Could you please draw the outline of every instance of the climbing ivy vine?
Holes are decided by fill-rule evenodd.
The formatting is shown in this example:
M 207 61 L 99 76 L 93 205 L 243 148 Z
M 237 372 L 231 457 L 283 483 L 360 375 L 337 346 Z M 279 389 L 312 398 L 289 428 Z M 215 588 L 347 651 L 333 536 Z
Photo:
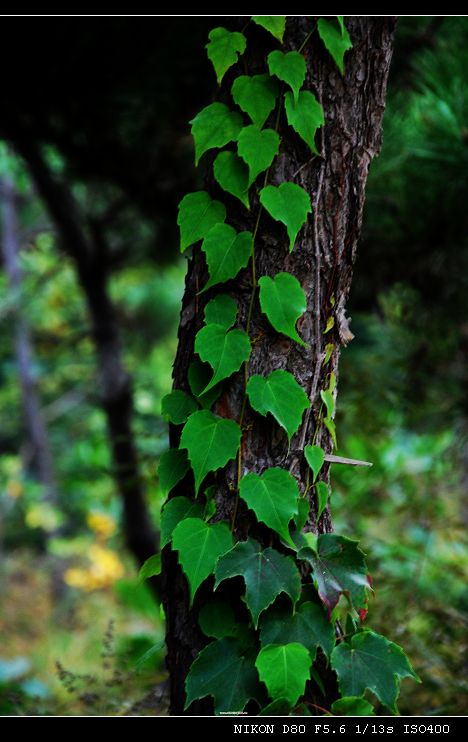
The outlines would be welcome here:
M 342 74 L 346 52 L 352 45 L 343 18 L 317 20 L 298 52 L 282 50 L 286 19 L 281 16 L 253 16 L 251 21 L 269 32 L 272 46 L 262 74 L 237 76 L 232 85 L 230 104 L 215 102 L 203 109 L 191 122 L 196 164 L 206 152 L 213 151 L 213 174 L 220 187 L 250 209 L 252 188 L 257 189 L 259 205 L 254 232 L 238 232 L 226 222 L 226 207 L 203 190 L 184 196 L 179 207 L 180 247 L 182 252 L 200 241 L 209 277 L 199 293 L 217 287 L 217 294 L 205 306 L 204 322 L 195 339 L 196 358 L 188 374 L 193 397 L 176 389 L 163 400 L 163 412 L 172 424 L 181 426 L 180 449 L 168 451 L 161 460 L 159 474 L 162 488 L 169 492 L 191 468 L 194 476 L 196 500 L 181 496 L 169 498 L 161 513 L 162 544 L 173 548 L 188 582 L 191 604 L 204 580 L 214 576 L 213 599 L 201 608 L 198 621 L 208 643 L 193 662 L 186 681 L 186 708 L 195 700 L 211 695 L 216 713 L 241 711 L 253 699 L 263 714 L 278 708 L 284 713 L 299 712 L 308 681 L 323 685 L 314 663 L 319 652 L 336 676 L 342 696 L 328 712 L 340 714 L 374 714 L 374 709 L 364 695 L 369 690 L 388 711 L 395 713 L 401 678 L 418 679 L 401 647 L 363 626 L 372 587 L 364 555 L 356 542 L 342 535 L 303 533 L 309 510 L 308 493 L 315 491 L 318 518 L 327 506 L 329 486 L 319 479 L 325 459 L 324 449 L 315 444 L 319 427 L 324 425 L 336 446 L 334 389 L 337 381 L 333 373 L 327 374 L 327 387 L 320 391 L 321 404 L 316 433 L 301 452 L 309 468 L 306 492 L 303 496 L 291 471 L 278 467 L 242 475 L 240 446 L 247 400 L 255 414 L 272 416 L 291 442 L 311 401 L 292 373 L 279 369 L 266 376 L 248 374 L 248 363 L 251 350 L 251 320 L 255 297 L 273 329 L 304 346 L 296 325 L 306 308 L 306 298 L 298 279 L 289 273 L 256 277 L 256 235 L 262 209 L 283 226 L 291 252 L 298 234 L 312 212 L 310 195 L 296 183 L 268 184 L 268 173 L 281 147 L 278 123 L 283 107 L 287 122 L 317 156 L 316 132 L 324 123 L 324 111 L 312 92 L 303 89 L 307 65 L 301 51 L 315 30 Z M 214 518 L 213 487 L 203 489 L 207 475 L 238 459 L 238 485 L 232 496 L 243 501 L 255 518 L 272 532 L 271 546 L 265 547 L 252 538 L 237 541 L 234 524 Z M 219 83 L 247 49 L 246 36 L 220 27 L 210 32 L 207 51 Z M 217 416 L 211 410 L 225 380 L 245 367 L 245 401 L 238 421 Z M 251 294 L 246 326 L 237 327 L 237 303 L 221 287 L 250 264 Z M 241 577 L 249 620 L 240 624 L 231 607 L 217 598 L 216 587 L 232 577 Z M 328 365 L 333 347 L 330 343 L 325 347 L 324 366 Z M 333 318 L 329 319 L 324 334 L 332 328 Z M 212 374 L 203 373 L 207 363 Z M 265 124 L 276 118 L 274 127 Z

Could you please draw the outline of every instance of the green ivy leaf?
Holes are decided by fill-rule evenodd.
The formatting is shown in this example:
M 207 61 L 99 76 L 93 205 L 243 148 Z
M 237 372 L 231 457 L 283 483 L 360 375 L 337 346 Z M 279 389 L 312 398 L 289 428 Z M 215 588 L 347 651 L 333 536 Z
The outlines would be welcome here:
M 235 277 L 241 269 L 247 265 L 253 251 L 253 238 L 251 232 L 247 231 L 237 233 L 234 228 L 226 224 L 217 224 L 210 231 L 202 243 L 202 249 L 205 253 L 210 277 L 203 291 L 210 287 Z
M 176 527 L 183 519 L 193 517 L 202 517 L 203 513 L 203 506 L 199 503 L 194 503 L 184 496 L 180 496 L 173 498 L 166 502 L 162 509 L 160 519 L 160 545 L 161 551 L 171 541 L 173 532 Z
M 215 571 L 216 581 L 215 589 L 224 580 L 239 575 L 243 577 L 246 585 L 246 602 L 253 618 L 255 627 L 257 627 L 259 617 L 262 611 L 270 605 L 280 593 L 284 592 L 289 596 L 294 604 L 299 600 L 301 585 L 301 578 L 298 570 L 292 558 L 284 556 L 274 549 L 270 547 L 264 550 L 255 540 L 250 538 L 246 541 L 237 543 L 233 549 L 218 560 Z
M 296 642 L 305 646 L 310 653 L 311 661 L 315 660 L 317 648 L 319 645 L 328 659 L 335 644 L 335 631 L 334 624 L 328 620 L 325 612 L 321 606 L 310 602 L 305 602 L 299 606 L 293 614 L 284 607 L 274 606 L 266 612 L 262 618 L 260 636 L 262 645 L 273 644 L 284 644 L 290 642 Z
M 278 154 L 280 139 L 276 131 L 269 129 L 261 130 L 253 125 L 244 128 L 239 136 L 237 148 L 239 154 L 248 166 L 249 170 L 249 178 L 248 183 L 249 187 L 255 181 L 259 174 L 268 169 L 273 161 L 274 157 Z
M 213 376 L 204 391 L 209 391 L 215 385 L 235 372 L 239 370 L 242 364 L 250 358 L 251 346 L 249 337 L 244 331 L 237 329 L 226 331 L 222 325 L 209 324 L 202 328 L 198 333 L 195 340 L 195 350 L 203 361 L 208 362 L 213 370 Z
M 255 375 L 249 379 L 246 389 L 250 403 L 254 410 L 265 416 L 270 412 L 282 428 L 286 431 L 289 442 L 298 429 L 301 423 L 304 411 L 309 407 L 309 401 L 307 395 L 291 373 L 283 370 L 276 370 L 266 377 Z
M 213 574 L 216 562 L 221 555 L 226 553 L 232 546 L 232 535 L 227 523 L 217 523 L 213 525 L 207 525 L 201 518 L 191 517 L 183 520 L 177 525 L 172 534 L 172 549 L 179 551 L 179 561 L 188 580 L 190 589 L 190 602 L 192 603 L 196 592 L 201 583 L 211 574 Z
M 225 207 L 221 202 L 211 199 L 207 192 L 203 191 L 200 191 L 188 194 L 180 201 L 177 222 L 180 229 L 180 251 L 183 253 L 188 247 L 206 236 L 209 231 L 214 225 L 225 221 L 226 213 Z
M 224 466 L 230 460 L 235 458 L 240 445 L 241 433 L 240 427 L 232 420 L 220 418 L 207 410 L 202 410 L 192 414 L 187 421 L 182 431 L 180 447 L 188 450 L 188 455 L 195 477 L 195 490 L 197 494 L 201 484 L 207 474 Z
M 374 716 L 375 714 L 373 706 L 364 698 L 355 696 L 350 696 L 339 699 L 332 704 L 331 710 L 334 715 L 341 716 Z
M 313 483 L 316 479 L 321 470 L 324 463 L 325 457 L 324 451 L 320 446 L 314 445 L 306 445 L 304 449 L 304 454 L 307 462 L 312 471 L 313 475 Z
M 326 407 L 327 411 L 327 415 L 331 417 L 334 413 L 335 408 L 335 404 L 332 392 L 328 389 L 326 390 L 321 390 L 320 393 L 321 398 Z
M 268 645 L 262 648 L 255 663 L 261 680 L 265 683 L 270 697 L 274 700 L 282 698 L 286 698 L 293 706 L 304 692 L 306 683 L 310 676 L 312 662 L 308 650 L 301 644 L 294 642 L 283 645 L 277 644 Z
M 317 129 L 324 125 L 324 115 L 322 106 L 311 92 L 307 91 L 300 91 L 296 103 L 294 100 L 292 93 L 288 91 L 285 95 L 285 106 L 288 122 L 315 154 L 319 155 L 315 142 L 315 136 Z
M 205 324 L 215 324 L 223 326 L 226 330 L 230 329 L 236 320 L 238 310 L 236 301 L 230 296 L 226 294 L 220 294 L 209 301 L 205 307 Z
M 291 703 L 285 698 L 279 698 L 270 703 L 259 711 L 258 716 L 289 716 L 291 709 Z
M 327 416 L 323 420 L 323 422 L 325 426 L 329 432 L 332 438 L 334 445 L 335 449 L 337 447 L 336 428 L 335 423 L 333 419 Z
M 309 500 L 307 496 L 301 496 L 298 501 L 298 514 L 294 518 L 297 531 L 301 531 L 305 525 L 308 519 L 310 510 L 310 504 Z M 297 534 L 292 536 L 297 537 Z
M 198 409 L 196 402 L 187 394 L 181 390 L 173 390 L 172 392 L 164 396 L 162 400 L 161 407 L 162 414 L 172 423 L 176 425 L 183 424 L 192 413 Z
M 245 37 L 242 33 L 229 31 L 222 27 L 219 27 L 212 30 L 209 35 L 209 42 L 206 46 L 208 57 L 212 63 L 216 74 L 218 84 L 220 84 L 227 70 L 238 61 L 239 56 L 244 53 L 246 46 L 246 41 Z
M 239 492 L 240 496 L 254 512 L 258 521 L 262 522 L 277 533 L 288 543 L 294 547 L 294 543 L 291 538 L 288 527 L 291 520 L 298 511 L 297 501 L 299 496 L 296 480 L 285 470 L 277 467 L 268 468 L 261 476 L 251 471 L 241 479 Z
M 235 638 L 223 638 L 209 644 L 200 653 L 191 666 L 186 681 L 186 691 L 187 695 L 185 709 L 195 700 L 209 695 L 213 697 L 215 713 L 238 711 L 242 711 L 249 700 L 258 697 L 259 689 L 258 676 L 253 663 L 253 658 L 244 652 L 241 645 Z
M 244 162 L 235 153 L 228 151 L 219 153 L 214 163 L 214 175 L 220 186 L 226 191 L 237 198 L 249 209 L 248 186 L 248 169 Z
M 279 79 L 289 85 L 293 91 L 294 99 L 297 103 L 299 91 L 305 79 L 306 73 L 306 63 L 304 58 L 298 51 L 292 51 L 285 53 L 277 50 L 270 53 L 267 58 L 270 73 L 277 76 Z
M 260 293 L 260 303 L 262 311 L 267 317 L 274 329 L 294 340 L 301 345 L 307 345 L 299 336 L 296 330 L 296 322 L 306 309 L 306 297 L 297 279 L 289 273 L 281 272 L 272 277 L 264 276 L 259 279 Z
M 317 499 L 317 523 L 320 518 L 328 503 L 329 491 L 328 486 L 325 482 L 321 481 L 315 484 L 316 493 Z
M 251 76 L 240 76 L 234 81 L 231 92 L 234 101 L 251 119 L 253 123 L 260 128 L 263 126 L 269 115 L 276 105 L 276 99 L 278 95 L 278 83 L 267 74 Z
M 333 343 L 330 343 L 325 346 L 325 357 L 323 362 L 323 366 L 326 366 L 330 360 L 334 347 Z
M 356 610 L 366 607 L 367 593 L 370 587 L 367 577 L 368 573 L 364 553 L 358 548 L 358 542 L 345 537 L 332 534 L 323 534 L 317 538 L 317 553 L 306 547 L 299 550 L 298 557 L 307 561 L 312 566 L 313 577 L 317 584 L 319 596 L 328 609 L 329 616 L 338 602 L 341 595 L 347 596 Z
M 159 553 L 153 555 L 146 560 L 141 567 L 138 574 L 138 579 L 140 583 L 148 579 L 161 573 L 161 554 Z
M 310 198 L 306 191 L 300 186 L 294 183 L 288 182 L 284 182 L 277 187 L 269 185 L 262 189 L 260 193 L 260 201 L 272 218 L 285 224 L 290 241 L 289 248 L 291 253 L 298 233 L 307 220 L 307 215 L 312 211 Z
M 286 25 L 286 16 L 252 16 L 252 20 L 257 24 L 261 26 L 272 34 L 277 39 L 282 43 Z
M 209 105 L 197 114 L 191 122 L 192 126 L 191 131 L 195 144 L 195 164 L 197 165 L 202 155 L 210 149 L 222 147 L 228 143 L 237 140 L 239 134 L 243 126 L 242 117 L 238 112 L 230 111 L 226 104 L 216 102 Z
M 334 649 L 331 658 L 331 664 L 337 674 L 340 688 L 343 695 L 348 696 L 361 696 L 367 688 L 371 690 L 383 704 L 394 714 L 398 713 L 396 702 L 399 692 L 400 680 L 409 677 L 420 682 L 403 650 L 397 645 L 380 635 L 371 631 L 363 631 L 352 636 L 349 642 L 343 642 Z
M 341 73 L 344 74 L 344 55 L 346 51 L 352 48 L 352 43 L 349 34 L 344 25 L 343 20 L 339 21 L 340 25 L 340 31 L 334 25 L 324 18 L 318 19 L 318 33 L 328 51 L 331 55 Z
M 199 613 L 198 622 L 202 631 L 206 636 L 220 639 L 224 637 L 237 635 L 239 626 L 231 606 L 225 602 L 220 600 L 213 600 L 208 603 L 203 605 Z
M 177 483 L 183 479 L 190 468 L 189 462 L 185 451 L 178 449 L 170 449 L 162 454 L 159 462 L 158 473 L 160 488 L 163 494 L 167 494 L 174 488 Z
M 208 364 L 203 362 L 196 358 L 191 364 L 188 371 L 188 378 L 190 389 L 200 404 L 205 409 L 210 409 L 221 393 L 222 389 L 221 384 L 214 387 L 209 391 L 205 393 L 202 391 L 205 389 L 212 377 L 212 370 Z

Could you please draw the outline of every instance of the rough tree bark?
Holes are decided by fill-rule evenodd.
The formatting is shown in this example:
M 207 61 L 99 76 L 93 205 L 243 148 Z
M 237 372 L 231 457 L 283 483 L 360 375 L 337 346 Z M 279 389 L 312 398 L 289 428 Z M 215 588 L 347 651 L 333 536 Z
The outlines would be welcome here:
M 326 384 L 326 373 L 337 373 L 341 346 L 351 338 L 345 312 L 361 225 L 366 180 L 370 162 L 380 149 L 382 120 L 395 21 L 393 17 L 348 17 L 346 22 L 354 47 L 345 57 L 345 74 L 343 79 L 315 32 L 305 47 L 307 70 L 306 84 L 323 104 L 326 124 L 317 138 L 322 157 L 311 157 L 311 153 L 286 124 L 283 114 L 280 119 L 281 151 L 268 177 L 273 186 L 287 180 L 300 184 L 311 196 L 313 210 L 290 255 L 284 228 L 263 212 L 255 245 L 256 277 L 287 271 L 297 276 L 307 296 L 307 310 L 297 327 L 308 346 L 304 348 L 272 331 L 256 300 L 250 335 L 254 340 L 248 373 L 265 375 L 278 368 L 290 370 L 309 395 L 311 406 L 288 451 L 287 436 L 269 419 L 254 414 L 248 409 L 243 422 L 242 475 L 251 470 L 258 473 L 276 465 L 292 471 L 304 492 L 306 472 L 300 452 L 311 441 L 319 417 L 320 391 Z M 182 714 L 184 705 L 184 680 L 190 664 L 206 642 L 197 625 L 197 614 L 205 595 L 201 589 L 191 610 L 186 582 L 178 567 L 176 556 L 166 548 L 164 555 L 164 585 L 167 622 L 168 667 L 171 679 L 171 713 Z M 205 261 L 197 249 L 188 269 L 179 332 L 179 344 L 174 370 L 174 387 L 188 391 L 187 372 L 194 355 L 194 339 L 203 322 L 203 306 L 220 288 L 197 297 L 197 292 L 206 280 Z M 235 497 L 231 489 L 237 487 L 236 461 L 215 477 L 217 488 L 217 519 L 232 519 Z M 244 373 L 238 373 L 230 380 L 213 412 L 239 421 L 244 392 Z M 266 34 L 251 24 L 247 30 L 248 41 L 244 74 L 265 73 Z M 222 288 L 234 297 L 239 305 L 238 325 L 244 329 L 251 290 L 250 269 Z M 256 201 L 249 212 L 224 193 L 221 197 L 228 206 L 228 222 L 238 229 L 253 229 L 259 206 Z M 309 17 L 288 17 L 285 44 L 286 50 L 299 49 L 312 25 Z M 252 524 L 245 507 L 239 506 L 236 521 L 237 536 L 243 540 L 249 531 L 264 541 L 264 532 Z M 324 533 L 333 529 L 328 509 L 317 524 L 315 503 L 312 497 L 307 529 Z M 330 454 L 333 441 L 321 425 L 315 441 Z M 211 713 L 211 705 L 205 701 L 190 706 L 189 713 Z M 232 77 L 229 73 L 221 87 L 220 97 L 228 103 Z M 332 342 L 334 349 L 326 372 L 323 367 L 324 344 Z M 173 493 L 186 495 L 193 484 L 188 476 Z M 326 320 L 333 313 L 335 327 L 324 337 Z M 178 429 L 171 429 L 171 444 L 178 446 Z M 214 196 L 221 195 L 210 182 Z M 232 580 L 230 590 L 237 588 Z

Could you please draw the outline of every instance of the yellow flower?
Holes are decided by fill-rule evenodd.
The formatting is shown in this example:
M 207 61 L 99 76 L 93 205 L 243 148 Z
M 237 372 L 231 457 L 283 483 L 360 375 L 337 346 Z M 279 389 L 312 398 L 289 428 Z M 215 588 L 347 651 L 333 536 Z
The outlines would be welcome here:
M 90 564 L 85 568 L 70 568 L 66 570 L 64 576 L 65 582 L 71 586 L 84 590 L 88 592 L 109 587 L 124 574 L 124 568 L 117 553 L 98 544 L 92 544 L 89 549 L 88 555 Z
M 87 516 L 87 522 L 89 527 L 102 539 L 106 540 L 112 536 L 116 529 L 116 522 L 110 515 L 100 512 L 95 511 L 89 513 Z

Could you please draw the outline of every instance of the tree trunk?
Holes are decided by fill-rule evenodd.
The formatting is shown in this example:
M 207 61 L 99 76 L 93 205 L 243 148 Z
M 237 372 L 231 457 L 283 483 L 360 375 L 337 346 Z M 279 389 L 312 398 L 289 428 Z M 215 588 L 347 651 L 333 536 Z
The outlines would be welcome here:
M 250 336 L 254 340 L 247 373 L 266 375 L 276 369 L 288 369 L 309 395 L 311 405 L 289 447 L 285 433 L 268 418 L 259 417 L 248 406 L 241 421 L 245 384 L 243 372 L 231 377 L 213 411 L 242 423 L 241 475 L 251 471 L 261 473 L 269 467 L 279 466 L 292 472 L 298 480 L 299 488 L 304 492 L 307 474 L 301 453 L 316 433 L 315 442 L 330 454 L 334 445 L 328 432 L 319 422 L 322 390 L 331 371 L 338 375 L 339 348 L 352 338 L 345 313 L 361 224 L 366 180 L 370 161 L 379 152 L 388 72 L 391 58 L 394 17 L 347 17 L 346 23 L 354 48 L 346 54 L 343 79 L 315 32 L 304 48 L 307 65 L 306 89 L 311 89 L 323 105 L 326 123 L 316 138 L 321 157 L 314 156 L 288 126 L 282 113 L 278 123 L 282 141 L 280 153 L 269 173 L 268 182 L 275 185 L 288 180 L 300 185 L 310 194 L 314 212 L 297 238 L 293 252 L 289 252 L 284 228 L 262 211 L 255 243 L 255 265 L 257 277 L 288 271 L 298 278 L 307 296 L 307 309 L 297 328 L 307 347 L 303 347 L 274 332 L 255 301 Z M 190 610 L 187 583 L 177 564 L 177 555 L 164 549 L 164 583 L 167 624 L 168 667 L 171 678 L 171 713 L 182 714 L 184 706 L 184 680 L 191 663 L 206 642 L 197 625 L 197 613 L 205 595 L 203 586 Z M 188 391 L 187 370 L 194 356 L 194 339 L 203 322 L 204 303 L 220 290 L 196 296 L 207 277 L 203 254 L 197 249 L 189 265 L 179 331 L 179 344 L 174 370 L 174 387 Z M 237 462 L 232 462 L 214 478 L 217 486 L 217 519 L 235 520 L 237 538 L 245 539 L 248 531 L 265 544 L 265 532 L 254 525 L 241 501 L 236 514 Z M 244 74 L 265 73 L 266 34 L 250 23 Z M 221 289 L 234 297 L 239 305 L 238 326 L 245 329 L 252 284 L 249 268 Z M 221 197 L 228 206 L 228 222 L 239 230 L 253 230 L 260 206 L 255 200 L 249 213 L 235 200 L 223 193 Z M 298 50 L 313 25 L 309 16 L 288 17 L 284 50 Z M 317 523 L 315 502 L 312 496 L 307 530 L 323 533 L 333 529 L 328 508 Z M 211 705 L 206 700 L 192 705 L 189 713 L 211 713 Z M 233 78 L 228 73 L 219 96 L 233 107 L 228 94 Z M 187 477 L 172 493 L 187 495 L 192 481 Z M 325 345 L 334 344 L 329 364 L 323 367 Z M 178 446 L 179 429 L 171 429 L 171 446 Z M 332 316 L 335 325 L 324 335 L 325 327 Z M 329 480 L 328 464 L 321 478 Z M 211 187 L 214 196 L 220 197 L 220 192 Z

